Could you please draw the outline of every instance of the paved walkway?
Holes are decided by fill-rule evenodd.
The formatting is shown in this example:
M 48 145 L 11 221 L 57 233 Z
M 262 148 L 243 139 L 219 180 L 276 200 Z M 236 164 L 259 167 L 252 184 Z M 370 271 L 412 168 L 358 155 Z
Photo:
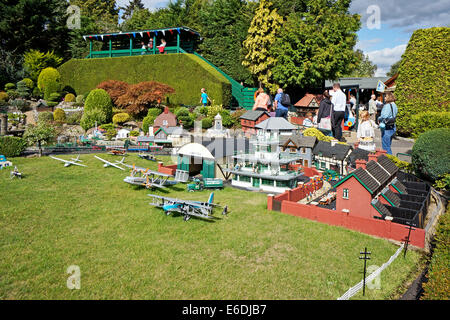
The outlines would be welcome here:
M 323 187 L 312 194 L 311 200 L 310 198 L 308 201 L 308 197 L 304 197 L 306 198 L 299 200 L 298 203 L 303 204 L 308 204 L 318 198 L 327 193 L 332 187 L 330 183 L 326 181 L 323 182 Z
M 392 151 L 395 156 L 399 153 L 410 153 L 414 144 L 412 140 L 401 138 L 395 137 L 392 142 Z M 382 149 L 381 136 L 381 130 L 375 130 L 375 141 L 377 149 Z M 356 132 L 352 131 L 351 132 L 350 136 L 343 135 L 348 143 L 352 145 L 357 142 Z M 408 156 L 398 155 L 401 160 L 410 162 L 412 158 Z

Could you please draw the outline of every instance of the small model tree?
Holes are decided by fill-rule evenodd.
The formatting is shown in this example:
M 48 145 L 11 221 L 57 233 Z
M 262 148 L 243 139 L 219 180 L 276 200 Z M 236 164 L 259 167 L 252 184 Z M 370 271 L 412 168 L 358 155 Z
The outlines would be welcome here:
M 53 116 L 54 116 L 54 120 L 61 123 L 66 121 L 66 115 L 64 111 L 60 108 L 59 108 L 55 110 Z
M 40 91 L 44 94 L 44 100 L 50 100 L 51 95 L 55 93 L 59 93 L 61 89 L 61 77 L 59 73 L 56 69 L 50 67 L 41 71 L 38 78 L 38 87 Z
M 39 121 L 37 125 L 28 125 L 23 137 L 30 145 L 37 145 L 39 150 L 39 156 L 42 157 L 42 146 L 53 140 L 56 136 L 56 130 L 49 122 L 43 121 Z
M 146 82 L 142 82 L 134 85 L 130 85 L 126 93 L 117 99 L 117 105 L 122 108 L 127 110 L 127 113 L 134 116 L 138 116 L 147 111 L 149 107 L 153 106 L 158 105 L 167 97 L 167 95 L 175 93 L 175 90 L 171 87 L 165 84 L 159 82 L 153 81 Z
M 93 89 L 89 94 L 86 99 L 84 109 L 85 113 L 89 113 L 95 110 L 101 111 L 104 115 L 105 120 L 98 125 L 111 122 L 112 118 L 112 102 L 110 97 L 106 91 L 102 89 Z
M 130 119 L 130 118 L 129 114 L 125 113 L 119 113 L 115 115 L 114 115 L 112 120 L 115 125 L 119 125 L 129 121 Z
M 53 51 L 44 53 L 37 50 L 32 49 L 24 54 L 24 61 L 23 65 L 24 69 L 30 76 L 30 77 L 36 81 L 42 70 L 49 67 L 56 68 L 62 63 L 63 59 L 55 54 Z

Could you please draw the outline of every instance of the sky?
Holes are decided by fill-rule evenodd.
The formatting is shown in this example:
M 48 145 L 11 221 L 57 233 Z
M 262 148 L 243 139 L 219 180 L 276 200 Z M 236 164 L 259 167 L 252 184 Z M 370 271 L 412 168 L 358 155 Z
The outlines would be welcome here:
M 361 15 L 361 29 L 358 33 L 358 41 L 356 48 L 361 49 L 378 68 L 375 76 L 385 76 L 389 70 L 391 65 L 398 61 L 405 50 L 408 42 L 414 30 L 423 28 L 427 28 L 441 26 L 449 26 L 450 18 L 450 0 L 444 0 L 353 0 L 350 9 L 350 13 L 356 13 Z M 145 6 L 150 9 L 165 7 L 170 0 L 142 0 Z M 116 0 L 120 6 L 126 5 L 130 0 Z

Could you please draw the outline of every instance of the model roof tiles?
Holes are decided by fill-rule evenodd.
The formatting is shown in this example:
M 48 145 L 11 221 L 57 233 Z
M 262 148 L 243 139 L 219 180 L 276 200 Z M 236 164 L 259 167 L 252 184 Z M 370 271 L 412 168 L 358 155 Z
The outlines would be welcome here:
M 380 183 L 372 176 L 365 170 L 363 168 L 359 168 L 353 172 L 352 173 L 359 181 L 369 189 L 372 194 L 376 192 L 376 190 L 380 187 Z
M 264 111 L 251 110 L 249 111 L 248 111 L 239 118 L 241 119 L 255 121 L 257 121 L 261 116 L 265 114 L 268 116 L 270 115 L 268 113 Z
M 296 133 L 292 134 L 294 135 L 288 136 L 281 136 L 280 139 L 280 145 L 285 145 L 290 139 L 297 147 L 302 148 L 300 147 L 309 148 L 313 149 L 316 143 L 317 139 L 318 138 L 314 137 L 304 136 L 300 134 Z
M 372 161 L 368 162 L 370 163 L 367 163 L 366 169 L 370 174 L 372 176 L 378 181 L 380 185 L 384 184 L 389 180 L 391 176 L 381 165 L 376 162 Z
M 383 192 L 384 197 L 388 199 L 395 207 L 399 207 L 401 203 L 401 199 L 392 191 L 388 188 L 384 191 Z
M 290 123 L 285 119 L 281 117 L 271 117 L 267 119 L 256 125 L 255 128 L 270 131 L 276 131 L 276 130 L 280 131 L 295 130 L 296 128 L 295 126 Z
M 375 200 L 372 204 L 377 210 L 379 212 L 384 216 L 392 216 L 392 215 L 388 209 L 379 201 L 377 200 Z
M 391 184 L 403 194 L 407 194 L 408 193 L 407 190 L 406 186 L 398 180 L 396 178 L 396 181 L 395 181 Z
M 333 158 L 334 157 L 338 160 L 345 160 L 348 154 L 351 149 L 351 146 L 347 145 L 340 144 L 336 144 L 332 146 L 331 142 L 319 141 L 314 148 L 313 150 L 313 154 L 329 158 Z
M 393 175 L 398 172 L 399 169 L 398 168 L 391 160 L 384 155 L 382 155 L 378 157 L 378 163 L 385 169 L 389 172 L 389 174 Z

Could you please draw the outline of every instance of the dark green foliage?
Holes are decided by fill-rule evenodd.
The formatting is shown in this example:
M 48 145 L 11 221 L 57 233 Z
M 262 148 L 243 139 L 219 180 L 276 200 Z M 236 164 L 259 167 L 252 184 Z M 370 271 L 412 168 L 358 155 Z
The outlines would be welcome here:
M 96 126 L 96 122 L 98 126 L 99 125 L 103 124 L 108 121 L 106 121 L 106 115 L 101 110 L 97 109 L 94 109 L 89 111 L 85 111 L 80 121 L 80 126 L 86 131 Z
M 364 55 L 363 51 L 359 49 L 354 52 L 355 53 L 357 60 L 355 67 L 350 73 L 345 76 L 348 77 L 374 77 L 375 73 L 376 72 L 378 67 L 371 62 L 368 55 Z
M 188 109 L 184 107 L 182 107 L 178 109 L 175 114 L 178 120 L 183 126 L 184 129 L 188 130 L 192 128 L 194 124 L 194 122 Z
M 386 75 L 389 77 L 393 77 L 396 73 L 397 75 L 401 62 L 401 60 L 398 61 L 392 65 L 391 66 L 389 72 L 388 71 Z
M 67 124 L 72 125 L 76 125 L 80 124 L 80 123 L 83 113 L 80 111 L 76 112 L 72 112 L 68 114 L 66 121 Z
M 112 120 L 112 102 L 110 97 L 106 91 L 102 89 L 93 89 L 89 94 L 86 99 L 84 108 L 85 112 L 89 112 L 94 110 L 98 110 L 105 114 L 105 121 L 108 122 Z
M 209 118 L 206 118 L 202 119 L 202 127 L 203 129 L 207 129 L 211 128 L 213 124 L 213 120 L 212 120 Z
M 27 100 L 21 99 L 15 99 L 10 102 L 11 105 L 15 107 L 20 111 L 23 112 L 27 111 L 30 104 Z
M 164 83 L 175 89 L 176 93 L 170 96 L 170 100 L 172 104 L 196 105 L 200 98 L 200 88 L 208 88 L 208 94 L 219 104 L 229 105 L 231 100 L 231 85 L 228 80 L 212 67 L 199 58 L 189 54 L 178 54 L 176 55 L 160 55 L 148 56 L 95 59 L 71 60 L 59 67 L 63 84 L 72 86 L 78 93 L 88 92 L 105 80 L 118 80 L 127 82 L 131 84 L 152 80 Z M 184 70 L 181 78 L 180 70 Z
M 117 134 L 117 131 L 113 128 L 110 128 L 106 129 L 105 137 L 106 136 L 108 140 L 112 140 Z
M 3 136 L 5 137 L 0 137 L 0 154 L 4 155 L 7 157 L 15 157 L 20 156 L 20 155 L 26 148 L 27 144 L 25 140 L 21 138 L 17 137 L 7 136 Z
M 17 83 L 17 89 L 16 91 L 19 96 L 20 97 L 26 99 L 30 97 L 30 89 L 27 85 L 25 81 L 22 80 Z
M 103 124 L 99 126 L 100 129 L 107 130 L 115 129 L 115 125 L 112 123 L 106 123 L 108 124 Z
M 450 285 L 450 267 L 449 263 L 450 259 L 450 206 L 449 206 L 446 213 L 440 217 L 436 232 L 434 239 L 434 243 L 436 246 L 434 249 L 427 277 L 428 281 L 424 285 L 424 294 L 422 299 L 427 300 L 450 300 L 450 293 L 449 289 Z
M 433 28 L 416 30 L 413 34 L 403 55 L 399 69 L 399 75 L 396 82 L 396 89 L 395 94 L 399 111 L 397 121 L 398 132 L 403 135 L 409 135 L 413 132 L 410 123 L 413 115 L 424 111 L 433 111 L 437 112 L 450 111 L 450 92 L 448 89 L 450 78 L 450 28 L 444 27 L 439 28 Z
M 450 112 L 438 112 L 426 111 L 413 115 L 411 118 L 410 125 L 412 136 L 416 138 L 421 134 L 425 132 L 433 129 L 442 128 L 450 128 Z
M 428 180 L 435 181 L 447 173 L 450 173 L 450 129 L 446 128 L 441 128 L 425 132 L 419 136 L 412 150 L 412 161 L 413 167 L 417 175 Z
M 143 123 L 143 131 L 147 133 L 148 133 L 150 127 L 154 124 L 154 120 L 162 113 L 162 110 L 158 108 L 150 108 L 148 111 L 147 116 L 144 118 Z
M 38 121 L 41 122 L 50 122 L 54 121 L 54 117 L 52 112 L 46 111 L 44 112 L 40 112 L 38 115 Z

